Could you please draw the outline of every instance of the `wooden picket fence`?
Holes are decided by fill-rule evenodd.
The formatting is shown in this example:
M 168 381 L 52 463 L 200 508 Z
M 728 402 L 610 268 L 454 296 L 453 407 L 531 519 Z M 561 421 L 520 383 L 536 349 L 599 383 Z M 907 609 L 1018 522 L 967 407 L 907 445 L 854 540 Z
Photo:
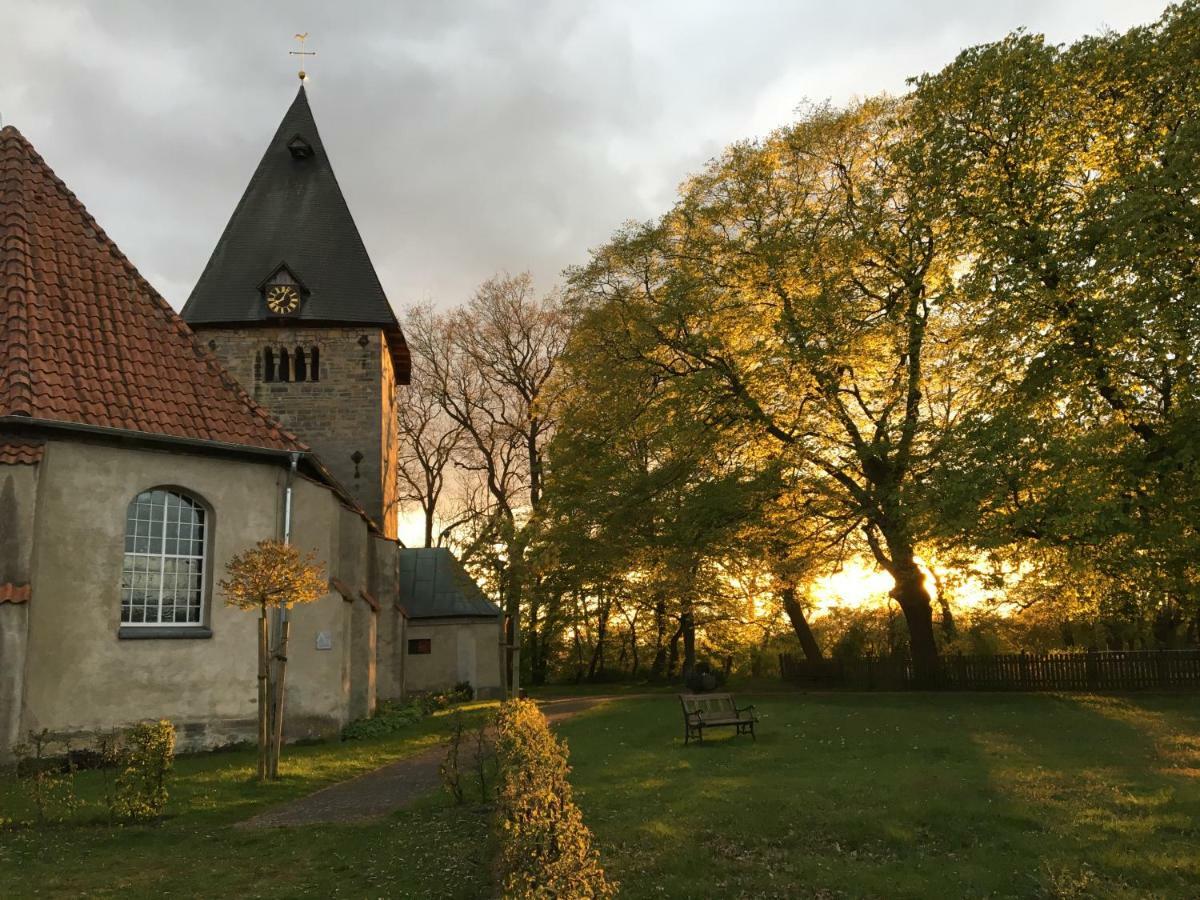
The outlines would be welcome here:
M 983 655 L 954 654 L 941 656 L 935 676 L 919 687 L 949 690 L 982 691 L 1069 691 L 1200 690 L 1200 650 L 1128 651 L 1094 651 L 1029 654 L 1031 653 Z M 813 688 L 840 688 L 856 690 L 905 690 L 919 686 L 912 662 L 905 658 L 879 658 L 831 659 L 814 662 L 783 653 L 778 657 L 783 680 Z

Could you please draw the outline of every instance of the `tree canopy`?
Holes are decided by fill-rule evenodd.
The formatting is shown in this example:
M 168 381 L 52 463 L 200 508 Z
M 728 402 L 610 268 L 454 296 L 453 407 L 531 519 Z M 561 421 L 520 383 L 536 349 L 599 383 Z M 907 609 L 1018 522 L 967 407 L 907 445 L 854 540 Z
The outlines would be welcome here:
M 566 275 L 565 290 L 537 309 L 556 326 L 525 347 L 539 374 L 536 393 L 482 365 L 499 330 L 482 319 L 448 345 L 474 365 L 474 393 L 496 403 L 496 390 L 521 396 L 520 421 L 507 424 L 507 452 L 522 457 L 519 497 L 500 518 L 514 522 L 502 544 L 509 595 L 530 622 L 535 671 L 598 677 L 614 652 L 624 670 L 662 674 L 734 648 L 794 639 L 810 658 L 827 652 L 813 626 L 815 584 L 858 559 L 887 573 L 912 661 L 926 671 L 949 642 L 965 640 L 950 601 L 970 583 L 988 602 L 971 614 L 975 624 L 1020 618 L 1024 641 L 1041 628 L 1063 642 L 1166 646 L 1199 639 L 1197 422 L 1200 309 L 1196 246 L 1200 245 L 1200 73 L 1200 2 L 1172 6 L 1154 24 L 1058 47 L 1024 31 L 963 52 L 944 70 L 914 78 L 906 95 L 802 107 L 794 122 L 761 139 L 736 143 L 683 183 L 674 206 L 654 221 L 628 224 Z M 469 433 L 472 418 L 446 410 Z M 479 297 L 460 315 L 479 317 Z

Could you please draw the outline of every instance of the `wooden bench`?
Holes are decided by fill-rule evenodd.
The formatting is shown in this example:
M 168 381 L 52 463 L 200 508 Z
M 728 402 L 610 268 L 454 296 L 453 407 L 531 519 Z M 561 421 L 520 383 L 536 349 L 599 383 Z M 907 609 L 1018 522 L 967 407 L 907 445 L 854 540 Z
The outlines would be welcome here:
M 685 724 L 685 746 L 694 735 L 702 742 L 704 729 L 709 727 L 724 726 L 734 727 L 738 735 L 749 733 L 756 742 L 755 728 L 756 718 L 753 705 L 742 707 L 737 706 L 731 693 L 710 693 L 708 694 L 680 694 L 679 698 L 682 706 Z

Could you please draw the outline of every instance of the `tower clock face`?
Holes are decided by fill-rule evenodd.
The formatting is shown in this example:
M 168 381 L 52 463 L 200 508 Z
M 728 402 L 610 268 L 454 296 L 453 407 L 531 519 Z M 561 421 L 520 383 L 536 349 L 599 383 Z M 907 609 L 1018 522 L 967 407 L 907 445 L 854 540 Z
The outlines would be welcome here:
M 266 295 L 266 305 L 271 312 L 278 315 L 287 315 L 296 311 L 300 304 L 300 297 L 296 289 L 289 285 L 276 285 L 268 288 Z

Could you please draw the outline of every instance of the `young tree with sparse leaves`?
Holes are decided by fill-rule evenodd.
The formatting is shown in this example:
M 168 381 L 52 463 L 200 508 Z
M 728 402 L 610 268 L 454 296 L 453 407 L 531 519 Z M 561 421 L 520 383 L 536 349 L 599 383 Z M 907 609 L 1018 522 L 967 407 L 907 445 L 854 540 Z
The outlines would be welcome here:
M 279 637 L 275 666 L 270 665 L 268 609 L 284 609 L 318 600 L 329 590 L 324 565 L 316 562 L 315 550 L 303 556 L 297 548 L 275 540 L 261 540 L 253 547 L 233 557 L 226 567 L 228 578 L 219 582 L 227 605 L 259 612 L 258 637 L 258 779 L 277 778 L 282 736 L 282 711 L 289 623 L 283 621 Z

